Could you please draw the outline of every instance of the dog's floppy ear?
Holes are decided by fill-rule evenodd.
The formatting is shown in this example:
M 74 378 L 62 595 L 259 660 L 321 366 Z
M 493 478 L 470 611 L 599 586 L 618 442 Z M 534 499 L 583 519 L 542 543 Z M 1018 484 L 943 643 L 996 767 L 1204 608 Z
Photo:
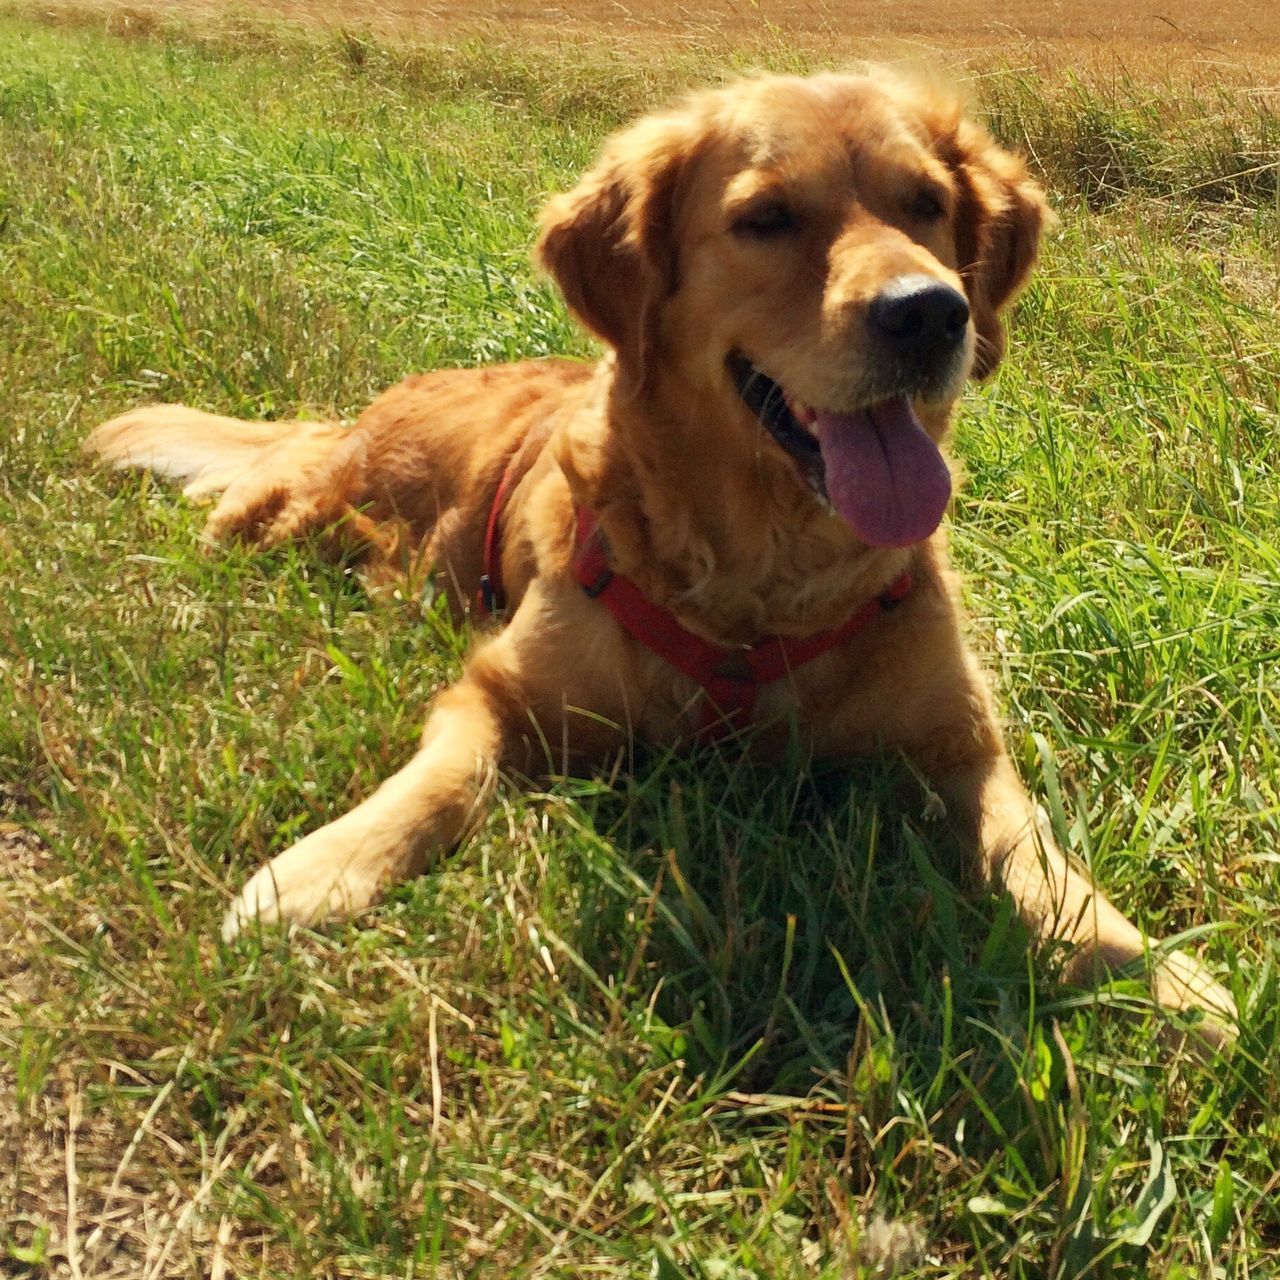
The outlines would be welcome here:
M 1025 285 L 1037 257 L 1042 234 L 1055 220 L 1039 185 L 1028 176 L 1023 160 L 997 145 L 984 130 L 966 120 L 957 129 L 952 154 L 947 157 L 956 176 L 959 193 L 957 216 L 957 260 L 968 296 L 978 338 L 972 374 L 983 379 L 997 368 L 1005 349 L 1006 337 L 1001 315 Z
M 651 362 L 662 302 L 676 290 L 678 267 L 674 233 L 677 193 L 695 147 L 696 132 L 688 116 L 652 117 L 611 138 L 598 162 L 571 191 L 552 198 L 543 212 L 535 256 L 559 287 L 572 313 L 590 330 L 614 348 L 624 369 L 642 382 Z

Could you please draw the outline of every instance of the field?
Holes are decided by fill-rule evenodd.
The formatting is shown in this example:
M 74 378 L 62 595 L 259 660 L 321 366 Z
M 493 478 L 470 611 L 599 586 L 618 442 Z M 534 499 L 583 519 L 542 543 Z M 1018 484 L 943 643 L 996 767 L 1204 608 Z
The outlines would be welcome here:
M 880 0 L 704 0 L 696 5 L 660 0 L 568 0 L 560 4 L 536 0 L 260 0 L 232 7 L 213 0 L 98 0 L 90 12 L 123 33 L 147 33 L 174 24 L 225 28 L 228 8 L 242 22 L 283 19 L 314 29 L 367 32 L 402 43 L 407 39 L 476 36 L 491 40 L 530 40 L 545 48 L 586 41 L 597 48 L 622 44 L 633 50 L 680 47 L 719 53 L 771 41 L 787 47 L 864 56 L 920 56 L 949 63 L 974 58 L 981 64 L 996 52 L 1002 59 L 1051 65 L 1100 63 L 1129 68 L 1195 68 L 1202 75 L 1254 84 L 1280 60 L 1280 14 L 1272 7 L 1246 0 L 1207 6 L 1199 0 L 1165 0 L 1156 10 L 1138 5 L 1122 7 L 1100 0 L 1020 0 L 1015 4 L 993 5 L 983 0 L 958 0 L 946 6 L 914 0 L 889 5 Z M 74 21 L 86 7 L 76 0 L 45 0 L 41 13 Z
M 685 84 L 751 65 L 803 68 L 862 49 L 826 6 L 739 6 L 708 49 L 685 14 L 663 29 L 654 5 L 626 9 L 635 39 L 606 41 L 582 15 L 563 32 L 484 4 L 422 12 L 398 40 L 396 9 L 265 9 L 9 6 L 0 16 L 0 1274 L 22 1277 L 622 1277 L 699 1280 L 873 1277 L 1270 1277 L 1280 1274 L 1280 481 L 1280 101 L 1262 89 L 1280 56 L 1271 12 L 1166 8 L 1179 30 L 1158 46 L 1123 25 L 1098 43 L 1093 13 L 1003 47 L 998 28 L 928 31 L 923 8 L 900 7 L 894 37 L 950 52 L 998 134 L 1029 151 L 1062 216 L 998 377 L 968 398 L 956 439 L 969 479 L 951 520 L 975 626 L 1006 703 L 1010 745 L 1063 840 L 1143 924 L 1203 954 L 1234 991 L 1243 1019 L 1233 1054 L 1202 1061 L 1150 1007 L 1140 972 L 1086 992 L 1059 983 L 1053 955 L 1032 953 L 1000 898 L 962 889 L 957 857 L 922 815 L 898 807 L 892 761 L 847 771 L 763 770 L 715 753 L 505 794 L 491 822 L 449 863 L 355 925 L 220 944 L 215 928 L 232 887 L 269 854 L 352 804 L 412 751 L 428 698 L 457 670 L 465 642 L 430 605 L 374 603 L 305 546 L 263 557 L 201 553 L 199 513 L 158 482 L 99 473 L 77 451 L 91 425 L 139 400 L 174 399 L 247 416 L 350 414 L 405 370 L 590 349 L 527 259 L 537 204 L 585 166 L 604 132 Z M 1233 28 L 1248 33 L 1247 55 L 1222 52 Z

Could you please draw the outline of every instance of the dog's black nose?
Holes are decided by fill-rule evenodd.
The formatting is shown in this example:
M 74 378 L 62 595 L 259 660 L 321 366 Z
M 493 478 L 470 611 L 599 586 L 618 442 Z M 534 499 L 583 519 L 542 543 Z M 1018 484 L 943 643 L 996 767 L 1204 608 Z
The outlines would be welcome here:
M 929 349 L 952 348 L 962 340 L 970 314 L 969 305 L 963 294 L 944 282 L 924 274 L 910 274 L 897 277 L 888 283 L 870 304 L 868 316 L 873 333 L 899 353 L 906 354 Z

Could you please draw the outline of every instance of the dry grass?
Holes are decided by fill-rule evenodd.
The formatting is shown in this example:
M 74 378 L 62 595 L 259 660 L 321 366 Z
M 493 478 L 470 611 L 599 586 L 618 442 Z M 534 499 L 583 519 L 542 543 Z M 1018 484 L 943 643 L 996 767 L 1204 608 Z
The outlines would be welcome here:
M 18 0 L 16 4 L 62 21 L 104 20 L 118 34 L 150 35 L 170 24 L 225 29 L 229 20 L 250 24 L 277 21 L 409 41 L 478 38 L 514 45 L 558 46 L 605 41 L 651 52 L 656 44 L 702 54 L 784 47 L 825 58 L 865 57 L 918 59 L 959 69 L 979 67 L 992 60 L 1048 73 L 1070 68 L 1164 80 L 1171 76 L 1233 86 L 1266 83 L 1280 67 L 1280 9 L 1268 0 L 1207 4 L 1200 0 L 1168 0 L 1157 7 L 1117 5 L 1110 0 L 1041 0 L 993 5 L 987 0 L 886 4 L 881 0 L 701 0 L 697 4 L 663 0 L 581 0 L 548 5 L 537 0 L 448 0 L 390 3 L 375 0 L 244 0 L 230 5 L 211 0 L 44 0 L 38 6 Z
M 219 1244 L 195 1209 L 200 1199 L 199 1156 L 187 1151 L 155 1122 L 170 1092 L 134 1107 L 126 1100 L 137 1093 L 138 1077 L 122 1062 L 65 1064 L 48 1073 L 50 1042 L 29 1032 L 16 1035 L 17 1052 L 0 1055 L 0 1204 L 5 1205 L 0 1274 L 24 1261 L 33 1275 L 92 1276 L 100 1280 L 146 1280 L 192 1275 L 195 1258 L 216 1259 Z M 37 1010 L 58 1011 L 55 1035 L 75 1035 L 84 1030 L 62 1021 L 87 1010 L 78 998 L 75 971 L 87 956 L 85 941 L 101 938 L 103 922 L 97 905 L 68 913 L 67 905 L 77 900 L 71 877 L 33 830 L 0 819 L 0 1027 L 15 1029 L 41 1022 Z M 86 1102 L 87 1091 L 99 1096 L 104 1085 L 118 1092 L 125 1105 L 105 1108 Z M 14 788 L 0 788 L 0 818 L 17 796 Z

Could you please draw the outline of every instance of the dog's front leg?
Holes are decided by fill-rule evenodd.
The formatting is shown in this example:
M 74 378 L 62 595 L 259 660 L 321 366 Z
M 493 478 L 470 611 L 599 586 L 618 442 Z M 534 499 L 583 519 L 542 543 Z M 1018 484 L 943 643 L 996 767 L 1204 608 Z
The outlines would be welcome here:
M 262 867 L 247 883 L 225 916 L 222 936 L 229 940 L 251 921 L 306 924 L 333 917 L 349 917 L 378 901 L 388 888 L 418 874 L 462 840 L 490 804 L 518 693 L 511 688 L 507 665 L 501 661 L 505 636 L 480 651 L 458 683 L 439 695 L 431 711 L 418 754 L 355 809 L 310 834 Z
M 1039 938 L 1064 940 L 1073 947 L 1066 970 L 1069 980 L 1088 981 L 1150 954 L 1153 960 L 1153 992 L 1160 1005 L 1172 1010 L 1201 1009 L 1207 1016 L 1200 1026 L 1201 1038 L 1218 1047 L 1234 1038 L 1237 1015 L 1233 999 L 1196 958 L 1180 952 L 1163 952 L 1115 907 L 1089 878 L 1073 867 L 1042 824 L 1008 757 L 998 753 L 967 766 L 937 771 L 931 781 L 976 847 L 980 870 L 989 883 L 1002 885 L 1012 898 L 1024 922 Z

